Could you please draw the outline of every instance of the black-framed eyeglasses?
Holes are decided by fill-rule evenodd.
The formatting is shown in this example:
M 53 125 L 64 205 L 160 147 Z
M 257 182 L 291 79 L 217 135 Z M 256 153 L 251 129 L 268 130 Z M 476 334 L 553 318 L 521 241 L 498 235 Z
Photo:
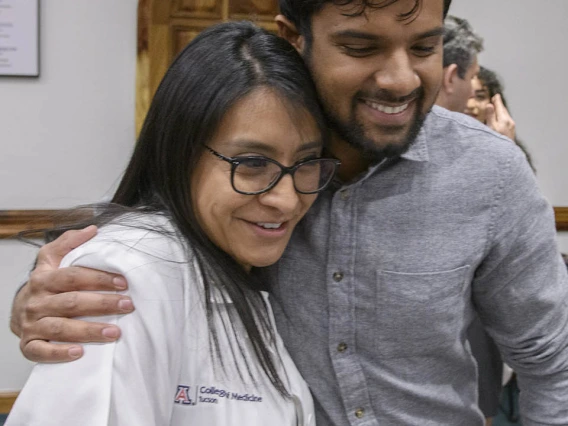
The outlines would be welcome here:
M 300 194 L 313 194 L 322 191 L 333 179 L 340 164 L 340 160 L 329 158 L 312 158 L 300 161 L 289 167 L 284 166 L 278 162 L 270 158 L 262 156 L 250 156 L 226 157 L 209 147 L 205 146 L 216 157 L 231 164 L 231 185 L 236 192 L 247 195 L 254 195 L 264 193 L 276 186 L 283 176 L 289 173 L 292 177 L 295 189 Z

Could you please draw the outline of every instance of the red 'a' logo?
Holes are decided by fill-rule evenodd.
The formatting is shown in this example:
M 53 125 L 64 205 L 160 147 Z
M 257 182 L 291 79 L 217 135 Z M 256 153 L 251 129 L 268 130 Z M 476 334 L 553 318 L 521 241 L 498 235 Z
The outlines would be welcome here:
M 174 400 L 175 403 L 180 404 L 188 405 L 193 403 L 189 397 L 189 392 L 190 386 L 179 385 L 178 386 Z

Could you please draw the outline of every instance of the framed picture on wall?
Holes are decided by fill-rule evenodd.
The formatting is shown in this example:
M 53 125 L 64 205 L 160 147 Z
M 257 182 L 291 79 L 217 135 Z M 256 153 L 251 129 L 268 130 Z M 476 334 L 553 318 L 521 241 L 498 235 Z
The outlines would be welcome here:
M 38 77 L 40 73 L 39 47 L 40 25 L 39 20 L 40 0 L 0 0 L 0 76 Z

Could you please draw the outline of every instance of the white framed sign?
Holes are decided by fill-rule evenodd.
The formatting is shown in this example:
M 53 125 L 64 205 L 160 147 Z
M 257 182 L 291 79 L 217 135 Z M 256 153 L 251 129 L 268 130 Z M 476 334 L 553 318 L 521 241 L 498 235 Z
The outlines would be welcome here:
M 0 0 L 0 76 L 39 77 L 39 16 L 40 0 Z

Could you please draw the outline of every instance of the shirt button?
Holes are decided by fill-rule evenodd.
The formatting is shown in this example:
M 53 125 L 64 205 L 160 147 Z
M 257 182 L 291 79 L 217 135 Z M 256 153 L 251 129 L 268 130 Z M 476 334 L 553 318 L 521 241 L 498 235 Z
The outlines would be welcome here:
M 341 192 L 340 190 L 340 195 L 341 199 L 345 201 L 346 200 L 349 198 L 349 194 L 347 190 L 342 190 Z
M 343 352 L 347 349 L 348 345 L 345 343 L 343 342 L 339 344 L 337 348 L 338 352 Z
M 355 411 L 355 416 L 358 418 L 362 418 L 364 415 L 364 409 L 362 408 L 360 408 Z
M 333 277 L 334 281 L 339 282 L 343 279 L 344 276 L 343 273 L 342 273 L 338 271 L 333 274 Z

